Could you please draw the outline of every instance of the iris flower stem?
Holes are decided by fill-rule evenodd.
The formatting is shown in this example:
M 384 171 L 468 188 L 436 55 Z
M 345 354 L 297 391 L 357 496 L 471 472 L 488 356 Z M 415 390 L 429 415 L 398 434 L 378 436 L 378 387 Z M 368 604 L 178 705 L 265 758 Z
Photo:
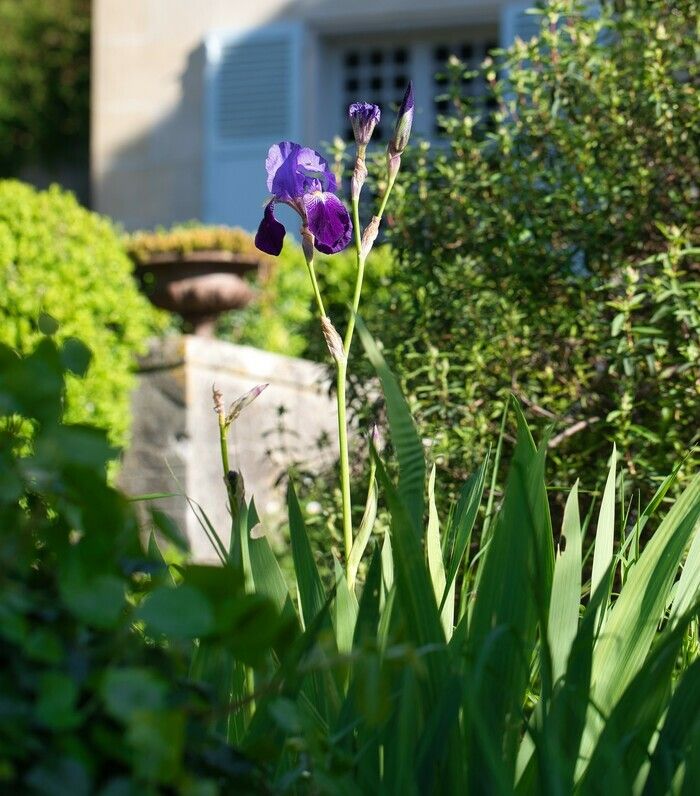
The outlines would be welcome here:
M 307 259 L 306 262 L 317 304 L 321 317 L 325 317 L 326 313 L 315 274 L 313 259 Z
M 349 460 L 346 414 L 346 383 L 347 363 L 343 362 L 337 362 L 337 387 L 336 391 L 338 424 L 340 472 L 343 524 L 343 534 L 345 553 L 346 576 L 348 572 L 349 560 L 353 542 L 353 532 L 352 525 Z
M 362 249 L 362 240 L 359 216 L 359 197 L 352 197 L 352 214 L 357 261 L 357 273 L 351 313 L 349 318 L 343 345 L 346 361 L 337 364 L 337 385 L 336 389 L 339 439 L 340 472 L 343 521 L 343 533 L 345 552 L 346 576 L 349 582 L 349 559 L 353 541 L 351 494 L 350 489 L 350 475 L 346 415 L 346 397 L 347 363 L 354 333 L 356 317 L 358 312 L 363 284 L 366 256 Z M 395 177 L 389 180 L 382 197 L 377 216 L 381 219 L 395 181 Z
M 359 215 L 359 197 L 352 200 L 352 210 L 357 262 L 357 273 L 352 306 L 352 312 L 348 321 L 344 343 L 344 349 L 346 357 L 348 356 L 354 332 L 355 324 L 355 317 L 358 311 L 363 283 L 365 263 L 366 258 L 362 253 L 361 237 Z
M 219 422 L 219 434 L 221 455 L 224 477 L 228 484 L 229 461 L 227 439 L 227 428 L 224 414 L 220 413 L 218 414 Z

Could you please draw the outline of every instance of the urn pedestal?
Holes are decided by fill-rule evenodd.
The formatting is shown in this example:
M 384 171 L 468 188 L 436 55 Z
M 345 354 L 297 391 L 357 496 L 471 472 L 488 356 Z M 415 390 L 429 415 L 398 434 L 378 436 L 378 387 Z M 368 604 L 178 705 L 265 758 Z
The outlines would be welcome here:
M 254 255 L 237 254 L 226 251 L 209 250 L 183 253 L 169 252 L 153 254 L 145 261 L 137 265 L 136 272 L 145 293 L 154 305 L 163 309 L 178 313 L 185 321 L 187 331 L 203 337 L 213 337 L 217 317 L 228 310 L 244 308 L 252 299 L 255 292 L 243 278 L 246 273 L 260 270 L 262 259 Z

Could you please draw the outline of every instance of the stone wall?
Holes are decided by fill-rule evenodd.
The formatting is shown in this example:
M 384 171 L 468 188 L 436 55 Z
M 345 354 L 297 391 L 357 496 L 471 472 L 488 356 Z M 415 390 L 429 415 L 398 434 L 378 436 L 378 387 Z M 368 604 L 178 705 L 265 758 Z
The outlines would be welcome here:
M 254 496 L 259 514 L 271 524 L 278 522 L 284 511 L 284 484 L 277 483 L 292 463 L 299 463 L 315 471 L 337 458 L 335 402 L 329 394 L 324 369 L 314 363 L 193 335 L 158 340 L 141 362 L 138 387 L 133 398 L 134 417 L 131 446 L 125 456 L 120 481 L 127 494 L 135 495 L 159 492 L 176 493 L 180 496 L 156 501 L 155 505 L 167 512 L 187 534 L 196 560 L 214 560 L 213 550 L 184 495 L 201 506 L 224 541 L 229 539 L 230 525 L 219 450 L 217 418 L 213 410 L 212 389 L 214 382 L 223 393 L 227 405 L 259 383 L 269 383 L 268 388 L 244 411 L 231 430 L 230 467 L 243 473 L 247 497 Z

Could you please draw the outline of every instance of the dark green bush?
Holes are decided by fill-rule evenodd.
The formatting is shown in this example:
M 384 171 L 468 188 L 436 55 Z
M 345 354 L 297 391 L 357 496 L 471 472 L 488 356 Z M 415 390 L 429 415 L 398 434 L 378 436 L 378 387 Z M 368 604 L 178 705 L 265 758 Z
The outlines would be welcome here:
M 414 148 L 412 164 L 401 171 L 400 200 L 389 236 L 399 263 L 391 278 L 390 301 L 380 312 L 376 328 L 391 354 L 421 429 L 439 466 L 456 481 L 470 471 L 494 436 L 508 394 L 514 392 L 544 424 L 554 424 L 550 460 L 560 482 L 593 481 L 591 466 L 615 440 L 625 452 L 627 479 L 648 495 L 673 462 L 698 440 L 700 389 L 700 274 L 697 255 L 698 133 L 696 3 L 638 0 L 601 4 L 600 14 L 584 14 L 584 3 L 565 0 L 547 3 L 539 39 L 518 42 L 482 72 L 496 111 L 491 117 L 459 95 L 464 69 L 457 61 L 451 63 L 445 89 L 453 100 L 444 123 L 446 146 Z M 698 460 L 691 456 L 682 472 L 691 473 Z
M 72 195 L 54 187 L 43 193 L 16 181 L 2 181 L 0 185 L 0 301 L 0 340 L 21 352 L 31 351 L 40 338 L 41 314 L 48 314 L 59 324 L 55 337 L 60 341 L 72 336 L 85 340 L 95 356 L 84 380 L 68 379 L 66 417 L 71 422 L 82 422 L 108 429 L 111 442 L 122 445 L 127 439 L 129 424 L 129 394 L 133 384 L 132 367 L 135 354 L 143 349 L 147 337 L 163 327 L 162 317 L 139 292 L 132 277 L 132 266 L 112 225 L 105 219 L 82 208 Z
M 86 157 L 89 142 L 90 24 L 91 0 L 0 0 L 0 29 L 2 33 L 2 46 L 0 50 L 0 175 L 16 175 L 21 167 L 29 163 L 49 164 L 61 160 Z
M 65 367 L 81 375 L 89 361 L 89 351 L 73 338 L 61 348 L 44 338 L 32 354 L 23 358 L 0 343 L 0 766 L 0 792 L 19 793 L 121 796 L 158 793 L 191 794 L 265 793 L 267 774 L 225 741 L 230 708 L 228 692 L 192 672 L 193 637 L 211 659 L 232 654 L 264 670 L 265 653 L 283 628 L 271 604 L 259 596 L 245 595 L 242 574 L 231 567 L 181 566 L 168 570 L 153 539 L 144 550 L 132 506 L 106 481 L 105 466 L 112 452 L 102 430 L 60 423 Z M 154 511 L 153 520 L 170 542 L 185 552 L 185 544 L 165 516 Z M 31 451 L 27 452 L 27 422 L 32 425 Z

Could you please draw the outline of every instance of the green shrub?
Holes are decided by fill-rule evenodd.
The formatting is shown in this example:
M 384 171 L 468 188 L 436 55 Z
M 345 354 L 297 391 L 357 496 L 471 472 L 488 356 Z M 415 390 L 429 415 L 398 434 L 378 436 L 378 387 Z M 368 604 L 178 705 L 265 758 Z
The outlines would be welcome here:
M 180 565 L 169 572 L 152 537 L 145 551 L 133 508 L 106 480 L 105 469 L 112 450 L 102 430 L 60 423 L 66 364 L 79 376 L 87 365 L 90 352 L 74 339 L 60 348 L 45 338 L 31 355 L 22 358 L 0 343 L 0 695 L 0 791 L 7 793 L 60 794 L 183 794 L 267 793 L 268 772 L 224 740 L 229 714 L 228 690 L 222 694 L 191 670 L 194 636 L 212 659 L 232 654 L 265 672 L 265 654 L 284 628 L 270 602 L 245 593 L 241 575 L 232 568 L 188 566 L 183 560 L 187 545 L 165 516 L 154 510 L 153 525 L 179 554 Z M 31 453 L 21 435 L 23 422 L 33 425 Z
M 596 463 L 615 439 L 625 452 L 625 478 L 648 497 L 672 463 L 698 440 L 700 289 L 697 252 L 697 193 L 700 177 L 697 140 L 697 8 L 692 0 L 603 3 L 599 15 L 581 13 L 585 4 L 566 0 L 547 4 L 541 38 L 517 43 L 502 55 L 503 64 L 487 63 L 482 74 L 497 110 L 491 118 L 460 95 L 464 67 L 453 61 L 445 90 L 453 99 L 445 125 L 446 147 L 414 147 L 412 166 L 401 170 L 397 207 L 389 237 L 399 263 L 391 276 L 390 303 L 379 312 L 376 327 L 387 346 L 421 430 L 441 470 L 455 485 L 483 454 L 497 430 L 503 406 L 512 391 L 529 407 L 539 426 L 554 424 L 550 462 L 557 479 L 569 482 L 574 474 L 593 484 Z M 699 463 L 692 455 L 681 472 L 680 485 Z
M 114 229 L 107 220 L 80 207 L 74 197 L 56 187 L 42 193 L 16 181 L 2 181 L 0 185 L 0 280 L 3 286 L 0 296 L 0 340 L 21 352 L 31 351 L 41 336 L 40 326 L 42 314 L 49 314 L 58 324 L 56 335 L 58 342 L 74 336 L 86 341 L 94 355 L 85 380 L 68 379 L 66 417 L 71 422 L 87 423 L 108 429 L 111 442 L 122 445 L 127 441 L 129 422 L 129 394 L 134 383 L 132 368 L 135 355 L 144 348 L 147 337 L 163 327 L 162 317 L 139 292 L 132 278 L 132 266 Z

